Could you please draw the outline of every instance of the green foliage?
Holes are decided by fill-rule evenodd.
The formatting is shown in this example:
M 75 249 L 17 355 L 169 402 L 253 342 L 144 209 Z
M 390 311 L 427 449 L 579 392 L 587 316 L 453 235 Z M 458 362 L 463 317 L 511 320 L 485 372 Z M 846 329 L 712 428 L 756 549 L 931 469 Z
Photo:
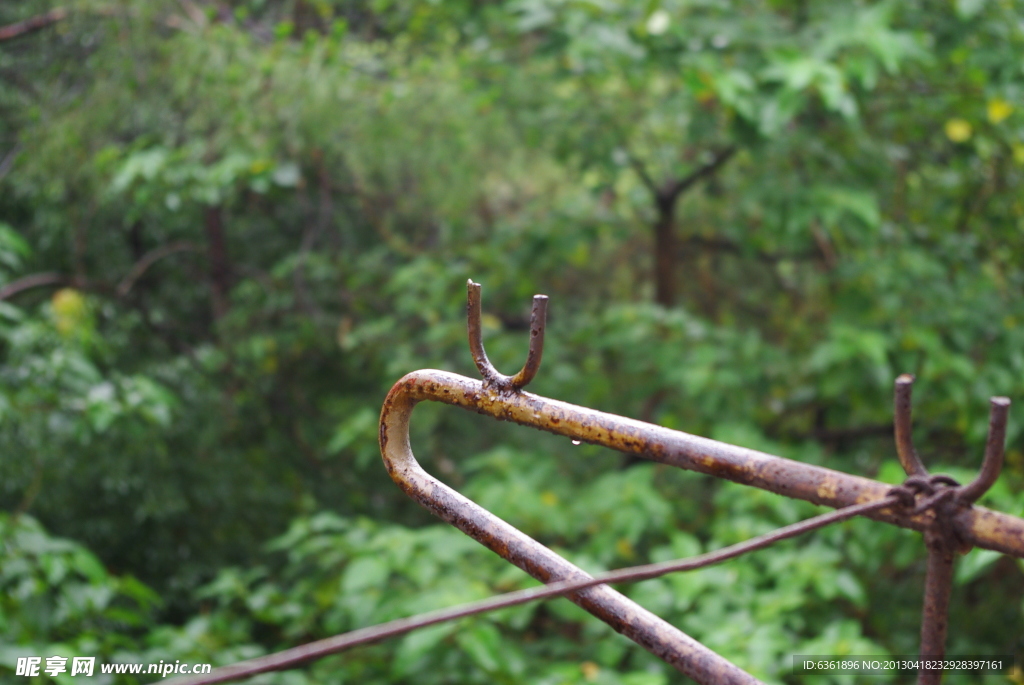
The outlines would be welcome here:
M 0 44 L 0 501 L 4 511 L 0 639 L 5 668 L 13 655 L 67 645 L 123 661 L 193 660 L 226 663 L 364 625 L 524 586 L 531 581 L 453 530 L 439 527 L 394 487 L 377 460 L 376 413 L 390 384 L 416 367 L 475 373 L 465 346 L 464 283 L 484 282 L 484 332 L 491 360 L 506 373 L 523 363 L 530 294 L 552 296 L 544 366 L 531 391 L 829 467 L 898 482 L 889 428 L 894 375 L 914 372 L 916 437 L 926 462 L 967 479 L 981 460 L 989 395 L 1020 397 L 1024 370 L 1024 203 L 1024 75 L 1019 68 L 1024 16 L 1014 2 L 847 2 L 667 0 L 645 4 L 519 0 L 512 2 L 106 2 L 78 0 L 59 22 Z M 811 506 L 657 467 L 437 406 L 422 406 L 412 428 L 416 454 L 448 483 L 592 571 L 713 550 L 814 513 Z M 856 520 L 725 566 L 625 588 L 632 597 L 769 682 L 787 682 L 792 653 L 914 653 L 923 549 L 914 534 Z M 264 682 L 496 682 L 661 684 L 673 681 L 666 667 L 561 599 L 433 629 L 326 660 Z M 977 550 L 959 564 L 950 653 L 1013 652 L 1021 623 L 1019 567 Z M 1022 432 L 1011 418 L 1005 474 L 983 503 L 1011 513 L 1024 513 Z M 0 26 L 40 15 L 52 5 L 33 0 L 0 5 Z M 674 284 L 657 270 L 666 253 Z
M 0 649 L 0 678 L 10 683 L 19 656 L 82 655 L 96 656 L 100 662 L 111 660 L 124 651 L 136 649 L 160 601 L 155 592 L 130 576 L 112 577 L 95 555 L 79 544 L 48 535 L 39 523 L 29 516 L 3 514 L 0 518 L 0 619 L 6 642 Z

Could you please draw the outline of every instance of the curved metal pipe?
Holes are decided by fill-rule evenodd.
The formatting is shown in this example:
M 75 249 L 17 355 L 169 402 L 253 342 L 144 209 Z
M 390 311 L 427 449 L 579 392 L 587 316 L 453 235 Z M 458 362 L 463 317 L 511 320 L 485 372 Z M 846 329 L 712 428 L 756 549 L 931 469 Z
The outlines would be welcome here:
M 929 548 L 929 568 L 922 634 L 922 650 L 944 644 L 946 607 L 955 546 L 973 545 L 1024 558 L 1024 520 L 970 505 L 996 480 L 1002 463 L 1009 399 L 993 398 L 988 442 L 982 471 L 972 483 L 960 489 L 946 476 L 929 476 L 912 442 L 911 390 L 914 377 L 906 373 L 896 378 L 894 429 L 898 456 L 910 483 L 929 496 L 915 507 L 885 506 L 882 500 L 892 499 L 889 485 L 522 392 L 536 374 L 542 357 L 547 297 L 534 296 L 529 353 L 522 370 L 513 377 L 501 375 L 488 360 L 482 341 L 480 285 L 469 279 L 467 304 L 468 336 L 472 356 L 484 380 L 480 382 L 442 371 L 422 370 L 406 375 L 391 388 L 381 413 L 380 446 L 391 479 L 420 504 L 544 583 L 589 578 L 585 572 L 431 476 L 416 461 L 409 443 L 409 424 L 414 406 L 424 400 L 442 402 L 506 420 L 679 467 L 738 482 L 837 509 L 874 502 L 878 508 L 864 514 L 870 518 L 925 532 Z M 670 625 L 603 584 L 565 596 L 701 684 L 761 682 Z M 935 494 L 934 484 L 942 484 L 947 488 Z M 940 537 L 944 541 L 941 551 L 933 542 Z M 957 507 L 947 506 L 955 496 Z M 913 492 L 904 494 L 913 503 Z
M 433 513 L 544 583 L 590 577 L 582 570 L 430 475 L 417 463 L 409 442 L 409 423 L 414 406 L 423 399 L 435 399 L 459 406 L 489 406 L 487 400 L 497 401 L 498 391 L 484 383 L 439 371 L 419 371 L 404 377 L 392 388 L 383 405 L 380 428 L 380 444 L 385 465 L 392 478 L 407 494 Z M 673 626 L 606 585 L 570 593 L 567 598 L 702 685 L 756 685 L 760 681 Z M 526 394 L 502 392 L 502 397 L 529 400 Z M 498 418 L 513 418 L 511 413 Z

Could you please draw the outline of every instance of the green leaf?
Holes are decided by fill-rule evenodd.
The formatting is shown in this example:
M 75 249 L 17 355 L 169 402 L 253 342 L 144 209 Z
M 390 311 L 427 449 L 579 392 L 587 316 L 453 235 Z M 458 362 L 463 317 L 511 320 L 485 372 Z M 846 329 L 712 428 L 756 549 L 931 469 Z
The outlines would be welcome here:
M 957 585 L 965 585 L 973 581 L 989 570 L 996 561 L 1002 558 L 1002 554 L 993 550 L 973 549 L 959 560 L 957 565 L 955 579 Z
M 860 608 L 864 608 L 867 604 L 867 596 L 864 589 L 856 577 L 848 571 L 842 570 L 835 574 L 834 581 L 838 594 L 844 597 Z
M 136 152 L 126 158 L 112 180 L 110 186 L 111 190 L 115 193 L 122 193 L 138 180 L 152 181 L 164 169 L 169 157 L 169 152 L 166 148 L 158 147 Z
M 339 425 L 326 448 L 329 454 L 336 454 L 347 448 L 358 440 L 372 439 L 376 437 L 376 431 L 378 420 L 378 414 L 367 406 L 358 410 Z
M 640 671 L 635 671 L 621 676 L 621 681 L 622 685 L 668 685 L 668 679 L 666 675 L 660 672 Z
M 20 259 L 28 257 L 32 254 L 32 250 L 28 242 L 8 223 L 0 221 L 0 262 L 10 268 L 17 268 L 20 264 Z
M 429 652 L 436 649 L 442 641 L 454 632 L 459 626 L 455 623 L 447 623 L 421 629 L 413 632 L 404 637 L 397 648 L 392 665 L 392 670 L 397 677 L 404 677 L 413 672 L 420 660 Z
M 495 673 L 501 670 L 503 665 L 502 648 L 503 641 L 496 627 L 492 623 L 478 622 L 471 627 L 460 631 L 456 637 L 457 644 L 469 655 L 476 665 L 488 673 Z
M 964 20 L 971 19 L 982 11 L 987 3 L 987 0 L 955 0 L 955 5 L 958 16 Z
M 387 584 L 390 573 L 390 569 L 385 559 L 374 557 L 358 557 L 347 566 L 343 577 L 342 588 L 346 594 L 353 594 L 369 588 L 380 588 Z
M 85 576 L 92 583 L 98 583 L 105 582 L 108 578 L 107 572 L 99 560 L 94 555 L 83 549 L 76 552 L 73 558 L 74 569 Z

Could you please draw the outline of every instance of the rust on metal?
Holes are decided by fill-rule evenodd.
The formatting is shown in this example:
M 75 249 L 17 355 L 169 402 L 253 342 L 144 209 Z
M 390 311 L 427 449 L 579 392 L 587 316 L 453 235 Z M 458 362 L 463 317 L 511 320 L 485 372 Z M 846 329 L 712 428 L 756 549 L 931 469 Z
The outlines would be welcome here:
M 927 630 L 930 650 L 937 641 L 944 645 L 950 576 L 956 548 L 976 546 L 1024 557 L 1024 520 L 970 505 L 994 482 L 1001 464 L 1008 400 L 995 398 L 992 405 L 992 426 L 982 474 L 964 489 L 946 476 L 929 476 L 913 444 L 911 432 L 911 375 L 900 375 L 895 384 L 895 436 L 899 460 L 910 477 L 906 485 L 892 489 L 889 485 L 530 394 L 521 390 L 536 374 L 542 354 L 547 297 L 534 297 L 529 354 L 522 370 L 513 377 L 501 375 L 488 360 L 482 340 L 480 285 L 469 280 L 467 304 L 468 334 L 472 356 L 484 380 L 477 381 L 444 371 L 420 370 L 400 378 L 387 396 L 381 413 L 380 444 L 386 468 L 397 484 L 424 507 L 545 583 L 587 578 L 584 572 L 431 476 L 416 461 L 409 443 L 409 423 L 414 406 L 421 401 L 436 401 L 615 450 L 834 508 L 889 500 L 891 504 L 864 512 L 871 518 L 925 532 L 930 549 L 923 633 Z M 699 643 L 604 585 L 568 594 L 569 598 L 700 683 L 757 682 L 751 677 Z
M 928 472 L 921 461 L 912 441 L 912 407 L 911 403 L 912 385 L 915 379 L 912 374 L 902 374 L 895 380 L 894 417 L 894 430 L 898 459 L 908 476 L 927 476 Z
M 604 584 L 642 581 L 677 572 L 701 569 L 770 546 L 776 543 L 865 513 L 874 508 L 894 505 L 903 497 L 895 494 L 888 499 L 838 510 L 795 523 L 745 541 L 696 556 L 626 568 L 600 574 L 596 577 L 550 583 L 494 596 L 471 603 L 399 619 L 345 633 L 216 669 L 212 673 L 190 678 L 174 678 L 167 685 L 211 685 L 293 667 L 309 661 L 345 651 L 353 647 L 373 643 L 436 624 L 562 595 Z
M 584 571 L 431 476 L 416 461 L 409 443 L 409 422 L 414 406 L 431 394 L 440 401 L 489 413 L 502 420 L 519 420 L 517 411 L 529 410 L 535 419 L 542 420 L 541 407 L 535 412 L 519 403 L 532 401 L 520 388 L 533 378 L 541 361 L 547 297 L 534 298 L 529 356 L 522 370 L 512 378 L 498 374 L 487 358 L 481 337 L 480 286 L 469 280 L 467 309 L 470 348 L 484 381 L 474 381 L 440 371 L 417 372 L 398 381 L 385 400 L 380 421 L 380 444 L 384 463 L 393 480 L 415 501 L 543 583 L 591 579 Z M 699 683 L 750 685 L 761 682 L 670 624 L 604 584 L 567 594 L 567 598 Z M 563 419 L 559 412 L 545 412 L 549 425 L 558 425 Z
M 534 295 L 531 314 L 530 339 L 527 359 L 522 369 L 513 376 L 506 376 L 498 372 L 488 359 L 482 340 L 481 309 L 481 285 L 470 280 L 467 283 L 467 312 L 469 345 L 473 359 L 485 382 L 502 390 L 518 391 L 531 382 L 539 369 L 542 357 L 548 299 L 547 295 Z
M 583 571 L 504 521 L 442 483 L 422 469 L 412 453 L 409 441 L 409 422 L 414 406 L 423 399 L 438 399 L 457 406 L 489 407 L 496 418 L 513 419 L 516 414 L 511 406 L 506 414 L 503 405 L 517 399 L 529 401 L 524 393 L 510 393 L 482 383 L 439 371 L 427 371 L 407 376 L 396 384 L 385 401 L 381 419 L 380 443 L 385 464 L 392 478 L 407 494 L 433 513 L 477 540 L 490 549 L 544 583 L 589 578 Z M 761 682 L 665 621 L 605 585 L 567 594 L 569 599 L 699 683 L 750 684 Z M 558 424 L 563 419 L 552 416 Z
M 928 552 L 922 613 L 920 655 L 923 660 L 932 660 L 941 661 L 945 655 L 945 647 L 948 629 L 948 613 L 956 551 L 955 546 L 939 525 L 925 531 L 924 537 Z M 942 678 L 943 669 L 933 669 L 921 668 L 918 675 L 918 685 L 940 685 Z
M 1004 456 L 1004 448 L 1010 401 L 1007 397 L 993 397 L 990 401 L 991 405 L 989 428 L 982 468 L 977 478 L 959 490 L 958 497 L 962 503 L 969 505 L 976 501 L 995 483 L 1001 470 Z
M 977 477 L 968 485 L 962 486 L 949 476 L 928 474 L 913 444 L 910 419 L 911 412 L 910 389 L 914 377 L 904 373 L 896 380 L 894 422 L 897 448 L 901 464 L 909 476 L 903 485 L 893 489 L 893 494 L 900 497 L 903 505 L 915 513 L 932 512 L 934 516 L 923 531 L 928 556 L 922 606 L 920 656 L 925 663 L 943 660 L 948 630 L 948 613 L 956 555 L 970 550 L 973 541 L 965 539 L 957 522 L 959 518 L 977 510 L 973 505 L 997 480 L 1003 461 L 1006 430 L 1010 400 L 1004 397 L 991 397 L 990 421 L 982 467 Z M 943 670 L 921 668 L 918 673 L 918 685 L 941 685 Z
M 535 395 L 525 391 L 517 393 L 502 392 L 477 380 L 440 370 L 419 370 L 406 375 L 395 384 L 385 401 L 382 421 L 391 415 L 391 404 L 430 401 L 452 405 L 500 420 L 513 422 L 577 440 L 603 446 L 665 464 L 722 478 L 821 505 L 837 508 L 883 499 L 891 486 L 885 483 L 748 449 Z M 972 546 L 998 551 L 1017 557 L 1024 557 L 1024 520 L 977 506 L 957 511 L 951 522 L 960 538 Z M 934 512 L 927 511 L 915 514 L 899 507 L 866 514 L 870 518 L 922 532 L 934 518 Z M 382 447 L 386 439 L 382 422 Z
M 915 512 L 932 511 L 935 517 L 924 532 L 927 554 L 925 585 L 922 604 L 921 643 L 919 654 L 923 661 L 941 661 L 945 654 L 945 646 L 948 629 L 948 611 L 955 559 L 958 552 L 964 552 L 970 547 L 959 540 L 950 522 L 958 510 L 968 507 L 956 497 L 960 487 L 954 479 L 943 475 L 909 476 L 902 485 L 892 488 L 892 494 L 900 500 L 902 506 Z M 940 685 L 942 677 L 942 670 L 921 667 L 918 672 L 918 685 Z

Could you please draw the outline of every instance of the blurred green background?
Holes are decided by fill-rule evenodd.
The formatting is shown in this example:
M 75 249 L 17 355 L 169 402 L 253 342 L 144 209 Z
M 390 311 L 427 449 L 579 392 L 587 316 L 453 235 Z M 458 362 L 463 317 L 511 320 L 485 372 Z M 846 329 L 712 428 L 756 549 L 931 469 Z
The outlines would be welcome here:
M 512 374 L 525 357 L 531 295 L 551 296 L 545 361 L 532 392 L 893 483 L 902 479 L 891 439 L 891 385 L 898 372 L 915 373 L 915 439 L 927 465 L 968 479 L 981 462 L 990 395 L 1024 398 L 1024 4 L 1017 0 L 922 0 L 818 3 L 805 0 L 497 0 L 493 2 L 406 0 L 25 0 L 0 4 L 0 679 L 12 683 L 18 655 L 95 655 L 103 662 L 178 660 L 223 664 L 381 621 L 531 585 L 525 575 L 423 512 L 390 482 L 379 460 L 376 419 L 385 393 L 402 374 L 426 366 L 477 376 L 465 340 L 465 279 L 484 283 L 485 343 L 498 369 Z M 427 469 L 591 572 L 715 549 L 819 512 L 816 507 L 441 407 L 418 408 L 412 443 Z M 715 568 L 623 588 L 627 594 L 768 683 L 847 683 L 852 677 L 792 677 L 792 654 L 913 654 L 917 650 L 924 550 L 919 534 L 857 520 Z M 265 683 L 500 683 L 664 685 L 680 676 L 562 599 L 434 628 L 258 680 Z M 1021 565 L 978 550 L 959 561 L 949 643 L 950 654 L 1008 654 L 1024 647 Z M 1005 474 L 982 504 L 1024 514 L 1024 442 L 1017 408 L 1011 412 Z

